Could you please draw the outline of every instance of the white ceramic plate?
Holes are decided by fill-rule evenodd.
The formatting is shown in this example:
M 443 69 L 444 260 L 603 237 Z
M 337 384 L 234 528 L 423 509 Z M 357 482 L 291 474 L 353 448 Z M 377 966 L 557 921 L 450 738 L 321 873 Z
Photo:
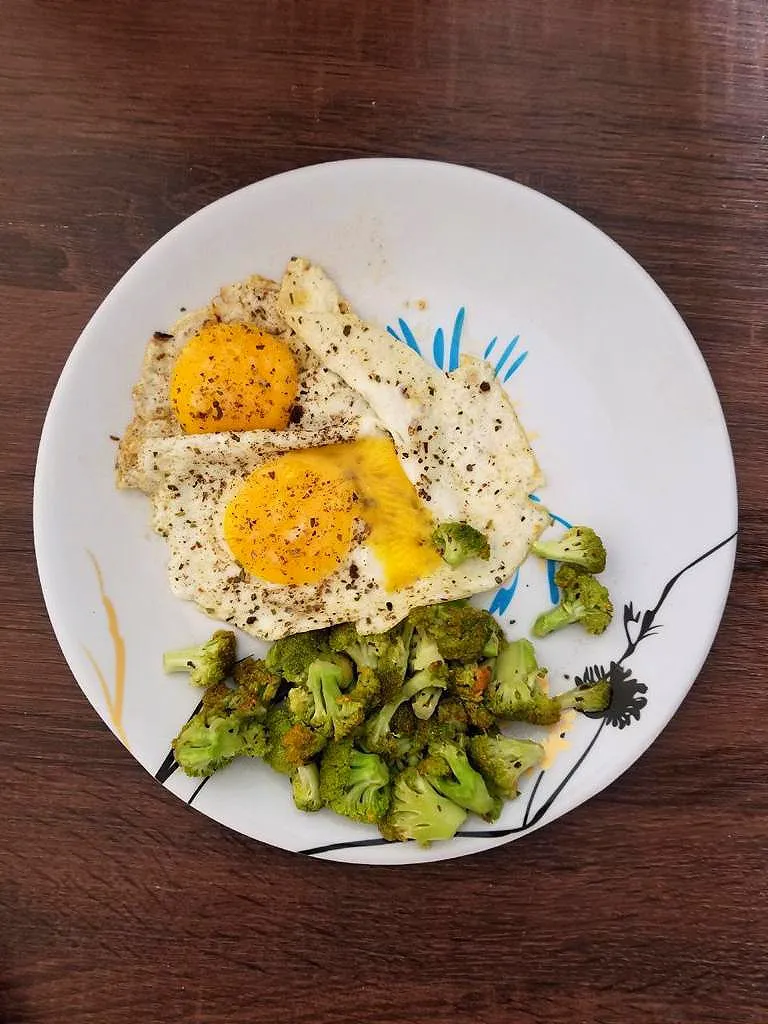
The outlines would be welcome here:
M 507 842 L 557 818 L 603 789 L 633 763 L 670 719 L 702 666 L 718 626 L 732 573 L 737 507 L 732 456 L 720 406 L 704 362 L 683 322 L 657 286 L 623 250 L 576 214 L 528 188 L 474 170 L 430 162 L 379 159 L 331 163 L 284 174 L 241 190 L 196 213 L 153 246 L 117 284 L 81 335 L 60 377 L 43 430 L 35 482 L 35 544 L 45 601 L 61 648 L 87 699 L 143 766 L 180 798 L 233 829 L 285 849 L 353 862 L 404 863 L 462 856 Z M 208 636 L 212 621 L 169 594 L 164 543 L 150 531 L 148 501 L 139 493 L 116 491 L 113 480 L 114 440 L 132 416 L 130 389 L 139 372 L 145 342 L 154 330 L 167 330 L 180 312 L 206 304 L 222 285 L 256 272 L 277 277 L 294 253 L 326 266 L 361 315 L 379 321 L 446 370 L 455 365 L 458 350 L 484 356 L 497 366 L 533 442 L 549 483 L 540 495 L 563 520 L 593 524 L 605 538 L 610 560 L 605 576 L 616 606 L 615 620 L 604 636 L 592 639 L 575 626 L 536 645 L 541 660 L 562 683 L 593 666 L 611 667 L 615 703 L 603 719 L 578 718 L 566 733 L 546 736 L 551 768 L 528 779 L 520 797 L 494 826 L 470 819 L 459 837 L 423 851 L 414 844 L 383 844 L 373 830 L 324 812 L 308 816 L 292 808 L 287 781 L 259 763 L 241 760 L 203 786 L 173 770 L 168 745 L 199 699 L 182 676 L 163 676 L 161 652 Z M 508 587 L 480 599 L 512 633 L 523 631 L 551 598 L 547 566 L 531 557 Z

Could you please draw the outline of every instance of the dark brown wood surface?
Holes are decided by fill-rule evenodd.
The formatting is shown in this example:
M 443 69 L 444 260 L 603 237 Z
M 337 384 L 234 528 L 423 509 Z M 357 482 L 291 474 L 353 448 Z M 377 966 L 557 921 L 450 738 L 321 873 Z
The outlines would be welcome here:
M 768 1022 L 768 675 L 766 668 L 768 285 L 768 105 L 766 0 L 318 0 L 147 2 L 107 0 L 3 0 L 0 10 L 0 438 L 2 657 L 0 841 L 0 1020 L 5 1024 L 211 1024 L 289 1021 L 445 1024 L 690 1024 Z M 472 164 L 529 184 L 565 202 L 606 230 L 656 277 L 696 335 L 721 395 L 738 463 L 742 530 L 732 593 L 713 652 L 685 704 L 657 742 L 626 776 L 579 810 L 509 847 L 460 861 L 400 869 L 349 867 L 299 858 L 238 837 L 190 810 L 151 780 L 112 737 L 83 698 L 59 653 L 42 604 L 33 561 L 31 499 L 35 453 L 46 405 L 66 356 L 99 300 L 146 247 L 185 216 L 239 186 L 298 165 L 357 155 L 422 156 Z

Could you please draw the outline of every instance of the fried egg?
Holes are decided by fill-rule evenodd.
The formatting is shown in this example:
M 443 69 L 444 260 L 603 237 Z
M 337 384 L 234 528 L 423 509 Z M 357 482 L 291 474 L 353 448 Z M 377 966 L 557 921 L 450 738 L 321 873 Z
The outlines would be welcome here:
M 297 358 L 297 392 L 307 411 L 299 424 L 282 425 L 292 376 L 287 361 L 267 413 L 278 429 L 216 431 L 236 409 L 207 393 L 189 402 L 194 412 L 212 416 L 211 429 L 185 434 L 173 387 L 178 376 L 192 392 L 210 353 L 194 353 L 191 371 L 179 358 L 176 371 L 166 372 L 164 412 L 177 426 L 166 436 L 145 432 L 143 445 L 137 448 L 133 475 L 152 498 L 154 526 L 168 541 L 170 586 L 176 595 L 196 602 L 206 612 L 264 640 L 344 621 L 354 621 L 362 632 L 376 632 L 394 625 L 416 606 L 469 596 L 502 584 L 527 554 L 531 542 L 550 520 L 527 496 L 542 478 L 527 439 L 505 394 L 486 363 L 467 358 L 452 375 L 434 369 L 379 328 L 359 320 L 322 269 L 298 259 L 290 262 L 278 296 L 270 288 L 271 312 L 282 328 L 257 322 L 253 328 L 285 342 Z M 441 561 L 430 540 L 436 522 L 458 519 L 469 522 L 488 536 L 491 552 L 488 562 L 473 558 L 455 568 Z M 318 384 L 318 396 L 306 388 L 308 372 Z M 233 300 L 238 311 L 244 307 L 236 290 Z M 211 318 L 194 323 L 193 335 Z
M 208 307 L 185 314 L 168 332 L 156 332 L 147 345 L 139 379 L 133 390 L 134 416 L 119 444 L 116 469 L 118 486 L 148 489 L 142 475 L 142 454 L 150 443 L 161 438 L 226 431 L 283 430 L 290 432 L 315 432 L 319 444 L 342 424 L 360 425 L 372 416 L 364 400 L 323 365 L 283 320 L 277 306 L 278 284 L 255 274 L 246 280 L 224 287 Z

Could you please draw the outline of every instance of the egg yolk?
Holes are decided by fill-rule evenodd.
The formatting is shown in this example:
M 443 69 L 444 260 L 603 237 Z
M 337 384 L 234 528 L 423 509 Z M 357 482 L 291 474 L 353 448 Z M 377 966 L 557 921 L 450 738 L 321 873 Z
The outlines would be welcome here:
M 283 341 L 243 323 L 216 323 L 205 324 L 186 344 L 178 355 L 171 375 L 170 400 L 179 423 L 186 434 L 259 429 L 284 429 L 288 424 L 298 385 L 297 367 L 291 351 Z
M 250 573 L 275 584 L 315 584 L 335 572 L 345 562 L 355 538 L 355 522 L 361 519 L 367 528 L 365 543 L 370 546 L 382 567 L 384 589 L 395 591 L 434 571 L 442 563 L 431 542 L 433 523 L 402 467 L 390 438 L 366 438 L 351 442 L 291 452 L 266 462 L 250 474 L 224 511 L 224 537 L 238 563 Z

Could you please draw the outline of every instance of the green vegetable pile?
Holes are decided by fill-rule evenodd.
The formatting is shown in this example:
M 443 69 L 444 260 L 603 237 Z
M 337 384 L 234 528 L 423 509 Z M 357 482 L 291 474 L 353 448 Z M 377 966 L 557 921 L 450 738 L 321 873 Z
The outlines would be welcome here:
M 192 682 L 205 687 L 200 710 L 186 723 L 172 745 L 177 763 L 190 776 L 206 777 L 241 756 L 259 758 L 289 778 L 295 806 L 308 813 L 326 807 L 352 820 L 376 825 L 386 840 L 414 840 L 423 845 L 453 836 L 471 812 L 489 822 L 499 818 L 504 802 L 516 798 L 521 775 L 541 762 L 545 751 L 536 741 L 505 737 L 502 726 L 511 721 L 545 725 L 556 723 L 567 708 L 589 713 L 605 711 L 612 696 L 607 678 L 549 697 L 547 671 L 538 665 L 533 646 L 525 637 L 507 642 L 493 616 L 462 601 L 415 609 L 397 626 L 383 634 L 361 635 L 351 623 L 289 636 L 272 643 L 264 660 L 249 657 L 236 662 L 234 633 L 219 630 L 204 645 L 165 655 L 167 671 L 188 671 Z M 587 528 L 576 527 L 556 546 L 539 544 L 537 554 L 562 561 L 556 577 L 562 589 L 562 603 L 537 619 L 532 632 L 538 636 L 578 621 L 590 632 L 602 632 L 610 620 L 611 608 L 607 592 L 589 572 L 603 569 L 606 557 L 598 537 Z M 595 558 L 593 537 L 603 556 Z

